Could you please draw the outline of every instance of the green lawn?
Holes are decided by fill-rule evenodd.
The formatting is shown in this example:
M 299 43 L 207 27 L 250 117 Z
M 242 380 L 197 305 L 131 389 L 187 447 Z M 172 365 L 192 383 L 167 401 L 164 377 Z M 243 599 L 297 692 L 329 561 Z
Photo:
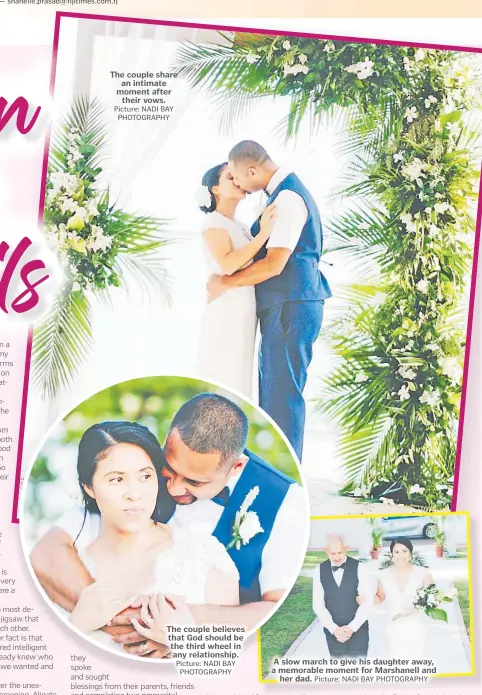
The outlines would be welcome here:
M 316 617 L 312 609 L 312 579 L 307 577 L 299 577 L 288 596 L 274 616 L 261 628 L 261 654 L 263 679 L 270 673 L 272 660 L 283 655 L 294 642 Z
M 469 592 L 468 581 L 463 579 L 454 580 L 454 585 L 458 592 L 458 597 L 459 603 L 467 633 L 469 640 L 471 639 L 470 624 L 470 615 Z

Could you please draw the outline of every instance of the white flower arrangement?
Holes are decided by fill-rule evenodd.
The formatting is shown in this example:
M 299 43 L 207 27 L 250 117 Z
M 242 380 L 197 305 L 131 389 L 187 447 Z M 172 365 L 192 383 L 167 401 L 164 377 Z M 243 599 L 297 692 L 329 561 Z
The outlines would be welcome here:
M 306 65 L 300 63 L 293 65 L 285 62 L 283 71 L 285 76 L 292 75 L 296 75 L 299 73 L 308 74 L 310 68 Z
M 212 204 L 212 196 L 210 191 L 207 186 L 203 185 L 198 188 L 195 194 L 195 200 L 199 207 L 205 207 L 209 208 Z
M 415 53 L 414 57 L 416 62 L 419 62 L 423 60 L 425 56 L 425 52 L 424 50 L 420 48 Z
M 458 359 L 455 357 L 445 357 L 438 360 L 443 374 L 454 381 L 458 383 L 462 380 L 463 370 Z
M 431 407 L 433 407 L 438 404 L 440 400 L 440 394 L 436 391 L 424 390 L 419 399 L 419 403 L 425 404 Z
M 417 590 L 413 604 L 415 609 L 424 613 L 430 618 L 436 620 L 441 620 L 448 623 L 448 619 L 446 611 L 440 607 L 444 603 L 451 603 L 457 596 L 457 591 L 455 588 L 442 591 L 434 584 L 422 587 Z
M 373 71 L 374 63 L 366 56 L 365 60 L 351 65 L 344 68 L 346 72 L 352 73 L 356 74 L 357 78 L 361 80 L 366 79 L 374 74 L 374 69 Z
M 417 373 L 416 372 L 413 368 L 407 365 L 401 365 L 398 370 L 398 372 L 402 378 L 407 380 L 411 380 L 415 379 Z
M 419 158 L 415 158 L 401 169 L 404 176 L 412 181 L 417 181 L 425 176 L 424 169 L 424 165 Z
M 249 510 L 259 493 L 259 487 L 255 485 L 246 496 L 240 508 L 236 513 L 233 528 L 232 540 L 227 544 L 226 549 L 228 550 L 234 547 L 239 550 L 242 545 L 247 545 L 253 537 L 264 531 L 260 523 L 257 513 Z
M 427 280 L 426 279 L 422 279 L 417 283 L 416 288 L 417 290 L 422 293 L 427 294 L 429 285 Z
M 365 499 L 369 497 L 370 492 L 369 488 L 363 485 L 360 487 L 358 487 L 354 489 L 353 494 L 355 497 L 364 498 L 366 498 Z

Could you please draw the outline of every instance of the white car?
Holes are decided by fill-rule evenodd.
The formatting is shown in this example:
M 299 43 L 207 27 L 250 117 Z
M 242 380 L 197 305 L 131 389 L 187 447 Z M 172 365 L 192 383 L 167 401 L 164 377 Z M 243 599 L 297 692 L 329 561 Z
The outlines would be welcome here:
M 404 538 L 419 538 L 434 539 L 437 529 L 437 525 L 433 517 L 427 516 L 417 516 L 397 516 L 383 517 L 381 520 L 381 526 L 383 530 L 385 539 Z

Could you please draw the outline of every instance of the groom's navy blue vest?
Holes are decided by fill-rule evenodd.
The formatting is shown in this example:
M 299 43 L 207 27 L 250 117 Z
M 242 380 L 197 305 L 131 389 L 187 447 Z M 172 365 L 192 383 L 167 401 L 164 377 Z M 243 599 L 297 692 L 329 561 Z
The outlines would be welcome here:
M 261 594 L 259 582 L 259 575 L 262 563 L 262 553 L 271 533 L 279 510 L 290 487 L 295 481 L 265 462 L 247 449 L 245 453 L 249 459 L 243 471 L 232 492 L 213 534 L 223 545 L 227 546 L 231 540 L 235 516 L 249 492 L 255 487 L 259 486 L 259 493 L 249 510 L 257 513 L 263 531 L 255 536 L 238 550 L 234 547 L 228 551 L 236 565 L 240 576 L 240 602 L 244 604 L 261 600 Z
M 301 181 L 294 173 L 290 173 L 276 188 L 268 198 L 267 205 L 273 203 L 280 192 L 284 190 L 290 190 L 301 196 L 307 208 L 308 216 L 298 242 L 285 267 L 280 274 L 256 285 L 256 299 L 258 313 L 287 301 L 310 301 L 323 300 L 332 296 L 327 280 L 318 268 L 323 248 L 323 233 L 319 210 L 311 194 Z M 251 231 L 253 236 L 258 235 L 260 228 L 260 223 L 258 219 L 253 225 Z M 262 259 L 267 252 L 264 246 L 257 255 L 254 260 Z
M 328 560 L 320 564 L 320 579 L 324 592 L 324 599 L 326 607 L 336 625 L 341 626 L 348 625 L 353 619 L 359 607 L 356 598 L 358 591 L 358 567 L 359 561 L 347 556 L 346 561 L 346 566 L 343 571 L 343 577 L 339 587 L 334 578 L 330 561 Z

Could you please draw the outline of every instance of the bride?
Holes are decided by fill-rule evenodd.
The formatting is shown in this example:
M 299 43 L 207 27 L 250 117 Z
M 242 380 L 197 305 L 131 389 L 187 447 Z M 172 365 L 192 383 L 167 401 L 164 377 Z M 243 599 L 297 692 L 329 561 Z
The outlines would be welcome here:
M 204 377 L 224 384 L 251 399 L 252 391 L 256 327 L 256 303 L 254 286 L 231 288 L 217 299 L 207 304 L 203 316 L 201 325 L 196 372 Z M 271 233 L 275 218 L 275 205 L 268 206 L 261 217 L 261 229 L 256 237 L 252 238 L 249 229 L 234 218 L 238 204 L 247 194 L 236 186 L 225 162 L 210 169 L 204 174 L 199 198 L 200 208 L 207 216 L 203 226 L 203 239 L 209 271 L 221 275 L 230 275 L 249 264 L 267 241 Z
M 407 539 L 396 539 L 391 542 L 390 551 L 393 562 L 392 566 L 379 572 L 379 577 L 375 605 L 386 601 L 389 617 L 387 630 L 390 656 L 394 658 L 415 659 L 424 657 L 427 634 L 427 616 L 413 607 L 417 589 L 434 584 L 433 577 L 427 568 L 414 565 L 412 561 L 413 555 L 413 544 Z
M 158 612 L 157 607 L 164 607 L 169 614 L 169 606 L 160 594 L 167 594 L 182 607 L 177 616 L 183 621 L 193 621 L 184 603 L 198 604 L 239 605 L 238 570 L 223 545 L 215 537 L 201 531 L 175 530 L 152 520 L 155 510 L 157 518 L 164 511 L 164 519 L 172 512 L 172 501 L 167 492 L 161 472 L 164 454 L 156 438 L 145 426 L 132 422 L 112 421 L 93 425 L 84 433 L 79 444 L 77 470 L 86 511 L 95 512 L 99 516 L 100 535 L 79 554 L 95 582 L 83 590 L 68 619 L 74 627 L 113 649 L 123 651 L 101 629 L 121 611 L 132 605 L 142 595 L 143 626 L 137 623 L 140 633 L 144 635 Z

